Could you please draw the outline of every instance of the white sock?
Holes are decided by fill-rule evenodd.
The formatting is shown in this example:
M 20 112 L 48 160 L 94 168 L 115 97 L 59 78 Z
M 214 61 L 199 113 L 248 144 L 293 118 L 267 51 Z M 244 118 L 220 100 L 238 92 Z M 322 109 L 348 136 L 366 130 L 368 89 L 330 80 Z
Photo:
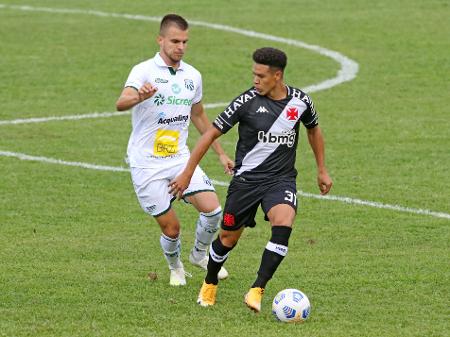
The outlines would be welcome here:
M 191 251 L 196 259 L 200 259 L 206 256 L 208 247 L 210 246 L 219 228 L 219 224 L 221 219 L 222 214 L 222 210 L 220 206 L 211 212 L 207 213 L 200 212 L 196 228 L 196 237 L 194 245 L 194 249 Z
M 160 239 L 160 243 L 165 257 L 169 265 L 169 269 L 173 269 L 183 267 L 180 259 L 181 251 L 181 244 L 180 237 L 174 238 L 174 239 L 167 236 L 162 233 Z

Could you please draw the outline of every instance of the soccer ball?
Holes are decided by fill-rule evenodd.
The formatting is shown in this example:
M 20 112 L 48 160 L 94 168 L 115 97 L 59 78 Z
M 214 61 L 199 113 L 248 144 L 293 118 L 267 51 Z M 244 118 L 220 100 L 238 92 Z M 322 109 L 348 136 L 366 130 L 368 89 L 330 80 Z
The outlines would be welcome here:
M 309 299 L 302 291 L 295 289 L 284 289 L 279 292 L 275 297 L 272 304 L 272 312 L 276 319 L 283 322 L 303 322 L 309 317 L 311 308 Z

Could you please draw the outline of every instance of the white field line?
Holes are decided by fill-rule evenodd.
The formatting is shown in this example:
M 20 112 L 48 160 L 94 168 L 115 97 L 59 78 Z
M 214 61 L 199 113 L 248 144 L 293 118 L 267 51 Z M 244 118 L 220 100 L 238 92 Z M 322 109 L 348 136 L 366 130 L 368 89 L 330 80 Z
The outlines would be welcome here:
M 0 120 L 0 126 L 5 125 L 12 125 L 34 123 L 41 123 L 53 121 L 76 120 L 96 118 L 106 118 L 113 117 L 117 116 L 130 115 L 130 111 L 118 111 L 114 112 L 105 112 L 97 113 L 99 112 L 77 115 L 57 116 L 53 116 L 34 118 L 19 119 L 9 120 Z M 215 108 L 222 106 L 226 106 L 226 103 L 214 103 L 210 104 L 204 104 L 205 109 Z
M 385 209 L 397 211 L 402 212 L 432 216 L 434 217 L 450 219 L 450 214 L 442 212 L 438 212 L 425 209 L 419 209 L 401 206 L 399 205 L 393 205 L 359 199 L 352 198 L 339 196 L 329 195 L 324 196 L 305 192 L 299 190 L 298 195 L 309 198 L 313 198 L 321 200 L 339 201 L 340 202 L 351 204 L 367 206 L 381 209 Z
M 425 209 L 419 209 L 401 206 L 399 205 L 393 205 L 370 201 L 345 197 L 329 195 L 325 196 L 304 192 L 300 190 L 296 193 L 302 197 L 322 200 L 335 201 L 350 204 L 366 206 L 381 209 L 386 209 L 400 212 L 424 215 L 440 218 L 450 219 L 450 214 L 442 212 L 437 212 Z M 22 153 L 4 151 L 0 151 L 0 156 L 13 157 L 22 160 L 33 161 L 77 167 L 102 171 L 123 172 L 128 172 L 130 169 L 123 167 L 117 167 L 91 164 L 89 163 L 64 161 L 59 159 L 50 158 L 39 156 L 33 156 Z M 229 183 L 222 181 L 212 180 L 213 184 L 226 187 Z
M 0 120 L 0 126 L 3 125 L 28 124 L 31 123 L 40 123 L 52 121 L 75 120 L 87 119 L 92 118 L 105 118 L 117 116 L 128 115 L 130 114 L 130 111 L 125 111 L 121 112 L 120 111 L 116 112 L 112 112 L 92 113 L 79 115 L 57 116 L 53 116 L 38 118 L 17 119 L 13 120 Z
M 0 151 L 0 156 L 11 157 L 17 158 L 21 160 L 42 162 L 45 163 L 56 164 L 68 166 L 79 167 L 83 168 L 103 171 L 124 172 L 128 172 L 130 169 L 123 167 L 116 167 L 100 165 L 93 164 L 80 162 L 74 162 L 66 161 L 58 159 L 39 156 L 34 156 L 21 153 L 6 151 Z

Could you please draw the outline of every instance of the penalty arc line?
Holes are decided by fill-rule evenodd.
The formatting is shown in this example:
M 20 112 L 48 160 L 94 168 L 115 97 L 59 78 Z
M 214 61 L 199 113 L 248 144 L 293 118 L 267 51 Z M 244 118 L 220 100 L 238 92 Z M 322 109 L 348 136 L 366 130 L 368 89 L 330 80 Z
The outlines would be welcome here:
M 346 197 L 329 195 L 323 196 L 316 194 L 309 193 L 298 190 L 297 194 L 302 197 L 308 198 L 312 198 L 320 200 L 336 201 L 349 204 L 360 205 L 381 209 L 386 209 L 400 212 L 424 215 L 440 218 L 450 219 L 450 214 L 442 212 L 438 212 L 425 209 L 419 209 L 395 205 L 386 204 L 378 202 L 364 200 Z M 59 159 L 37 156 L 33 156 L 22 153 L 4 151 L 0 151 L 0 156 L 13 157 L 21 160 L 42 162 L 46 163 L 77 167 L 88 169 L 113 172 L 129 172 L 129 169 L 125 167 L 121 167 L 98 165 L 88 163 L 64 161 Z M 212 180 L 213 184 L 225 187 L 229 185 L 227 182 L 216 180 Z
M 255 38 L 282 43 L 293 46 L 309 50 L 330 58 L 339 63 L 341 67 L 334 78 L 328 79 L 317 84 L 314 84 L 303 89 L 305 92 L 313 92 L 328 89 L 345 82 L 353 80 L 358 72 L 359 68 L 358 63 L 342 54 L 338 52 L 316 45 L 309 44 L 298 40 L 290 39 L 253 31 L 220 24 L 216 24 L 200 21 L 190 20 L 191 26 L 198 26 L 242 35 Z M 93 10 L 59 8 L 37 7 L 26 5 L 9 5 L 0 3 L 0 9 L 9 9 L 27 11 L 67 14 L 74 14 L 91 15 L 99 17 L 119 18 L 133 20 L 160 22 L 161 17 L 127 14 L 116 13 Z

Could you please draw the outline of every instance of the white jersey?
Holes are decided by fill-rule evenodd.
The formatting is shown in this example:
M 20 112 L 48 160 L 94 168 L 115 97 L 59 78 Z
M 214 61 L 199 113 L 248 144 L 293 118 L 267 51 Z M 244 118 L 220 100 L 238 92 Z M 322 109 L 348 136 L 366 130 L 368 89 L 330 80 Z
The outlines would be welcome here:
M 200 72 L 182 60 L 177 71 L 165 64 L 158 52 L 154 57 L 133 67 L 126 82 L 125 87 L 132 87 L 138 90 L 146 83 L 150 83 L 158 89 L 152 97 L 134 106 L 132 110 L 132 130 L 128 145 L 127 153 L 130 167 L 155 168 L 164 165 L 175 165 L 189 158 L 189 151 L 186 144 L 192 105 L 202 101 L 202 81 Z

